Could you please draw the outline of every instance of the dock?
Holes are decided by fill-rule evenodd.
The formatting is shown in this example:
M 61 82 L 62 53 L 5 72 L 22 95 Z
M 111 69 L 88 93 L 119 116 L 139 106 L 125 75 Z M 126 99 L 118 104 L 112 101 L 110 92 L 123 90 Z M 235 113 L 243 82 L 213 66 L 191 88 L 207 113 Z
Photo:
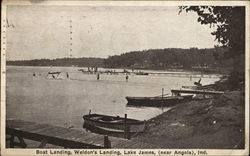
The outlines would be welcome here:
M 27 148 L 27 145 L 23 139 L 27 139 L 40 142 L 40 145 L 36 148 L 45 148 L 46 144 L 51 144 L 62 147 L 67 148 L 75 149 L 79 148 L 80 149 L 84 148 L 89 149 L 93 149 L 114 148 L 118 149 L 129 148 L 133 149 L 156 148 L 161 148 L 154 145 L 147 143 L 139 142 L 134 140 L 130 140 L 122 138 L 118 138 L 105 135 L 96 134 L 92 133 L 82 130 L 71 129 L 47 124 L 43 124 L 32 122 L 20 120 L 6 120 L 6 135 L 9 135 L 10 137 L 6 139 L 6 143 L 9 142 L 9 147 L 12 148 L 16 147 Z M 16 136 L 20 142 L 14 142 Z
M 158 75 L 172 77 L 179 77 L 196 78 L 216 78 L 227 77 L 230 75 L 220 74 L 216 74 L 200 73 L 194 73 L 188 72 L 190 73 L 180 72 L 152 72 L 145 71 L 141 72 L 143 73 L 146 75 Z M 132 75 L 130 74 L 135 74 L 138 72 L 129 72 L 117 71 L 113 72 L 99 71 L 94 72 L 93 70 L 92 72 L 86 71 L 82 71 L 81 69 L 77 70 L 83 72 L 81 73 L 90 74 L 98 74 L 96 73 L 104 74 L 117 75 L 121 74 L 123 75 L 127 74 Z
M 183 93 L 192 94 L 196 94 L 211 95 L 220 95 L 224 93 L 224 92 L 219 91 L 215 91 L 201 90 L 191 90 L 183 89 L 185 90 L 177 89 L 179 90 L 173 89 L 171 91 L 173 95 L 177 95 Z

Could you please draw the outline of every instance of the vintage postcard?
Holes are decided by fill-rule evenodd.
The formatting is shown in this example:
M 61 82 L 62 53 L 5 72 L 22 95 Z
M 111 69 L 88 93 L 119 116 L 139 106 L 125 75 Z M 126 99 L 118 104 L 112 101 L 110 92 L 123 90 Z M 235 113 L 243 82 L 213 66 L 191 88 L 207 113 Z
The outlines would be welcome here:
M 5 156 L 32 155 L 38 156 L 89 155 L 124 155 L 128 156 L 137 155 L 178 155 L 182 156 L 205 155 L 249 155 L 249 149 L 249 5 L 249 1 L 90 1 L 64 1 L 26 0 L 20 1 L 4 0 L 1 5 L 2 10 L 1 25 L 1 155 Z

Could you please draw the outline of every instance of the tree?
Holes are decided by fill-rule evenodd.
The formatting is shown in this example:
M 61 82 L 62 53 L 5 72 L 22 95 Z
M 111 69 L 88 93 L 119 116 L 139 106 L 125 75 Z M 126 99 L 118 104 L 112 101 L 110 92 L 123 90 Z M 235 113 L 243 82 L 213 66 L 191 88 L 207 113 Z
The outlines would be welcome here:
M 234 59 L 233 69 L 231 72 L 229 80 L 230 84 L 235 88 L 239 87 L 240 82 L 245 81 L 245 66 L 244 62 L 245 58 L 245 7 L 241 6 L 179 6 L 180 13 L 183 11 L 189 12 L 192 11 L 197 13 L 198 17 L 197 21 L 202 24 L 209 24 L 211 28 L 211 26 L 215 26 L 218 28 L 211 34 L 215 36 L 215 39 L 225 47 L 229 50 L 224 54 L 224 59 Z
M 183 11 L 184 11 L 188 12 L 193 11 L 197 13 L 198 17 L 197 21 L 202 24 L 209 24 L 211 28 L 211 26 L 215 26 L 217 27 L 216 31 L 212 32 L 212 35 L 214 35 L 216 40 L 224 46 L 228 47 L 229 49 L 228 53 L 225 53 L 226 57 L 226 58 L 233 57 L 243 54 L 244 54 L 245 50 L 245 7 L 239 6 L 180 6 L 179 8 L 180 10 L 179 14 Z

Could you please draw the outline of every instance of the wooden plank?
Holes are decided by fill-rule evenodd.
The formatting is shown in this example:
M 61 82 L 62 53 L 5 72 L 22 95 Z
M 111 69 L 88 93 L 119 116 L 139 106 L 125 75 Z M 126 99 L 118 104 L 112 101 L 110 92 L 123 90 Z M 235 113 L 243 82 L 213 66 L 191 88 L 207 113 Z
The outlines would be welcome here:
M 120 144 L 124 143 L 129 140 L 121 138 L 111 137 L 109 135 L 109 139 L 111 142 L 111 147 L 115 147 Z
M 222 94 L 225 92 L 217 91 L 212 91 L 198 90 L 178 90 L 172 89 L 171 92 L 174 93 L 189 93 L 193 94 L 191 93 L 196 94 Z
M 85 134 L 80 131 L 73 131 L 69 133 L 64 135 L 64 137 L 63 135 L 64 139 L 73 140 L 71 141 L 85 142 L 82 140 L 86 140 L 93 137 L 89 135 L 86 135 L 86 132 Z
M 71 138 L 73 138 L 77 136 L 79 136 L 79 131 L 71 130 L 69 132 L 64 134 L 63 137 L 66 139 L 71 140 Z
M 100 135 L 99 136 L 95 136 L 97 137 L 92 138 L 90 142 L 87 143 L 90 144 L 98 146 L 104 147 L 104 136 Z
M 58 130 L 56 131 L 54 131 L 53 135 L 55 136 L 53 137 L 64 138 L 64 135 L 68 133 L 70 130 L 66 128 L 63 128 L 57 127 Z
M 53 135 L 59 131 L 61 130 L 57 127 L 51 126 L 49 127 L 47 127 L 49 128 L 39 133 L 41 135 L 45 135 L 53 137 L 56 135 Z
M 65 147 L 74 148 L 78 147 L 79 148 L 103 148 L 104 146 L 104 136 L 102 135 L 87 132 L 78 130 L 65 128 L 63 127 L 53 126 L 46 124 L 36 124 L 31 122 L 19 121 L 20 120 L 14 121 L 15 120 L 6 122 L 9 124 L 8 127 L 16 127 L 16 129 L 14 128 L 7 128 L 7 131 L 11 133 L 15 133 L 17 136 L 26 138 L 38 141 L 42 141 L 43 140 L 47 142 L 45 143 L 50 143 L 61 146 Z M 140 142 L 133 140 L 129 140 L 121 138 L 112 137 L 108 137 L 111 142 L 111 147 L 116 148 L 151 148 L 156 146 L 146 143 Z
M 95 136 L 85 133 L 81 133 L 83 132 L 79 133 L 75 133 L 77 134 L 73 136 L 75 137 L 71 137 L 71 140 L 78 142 L 86 143 L 86 140 L 88 140 L 94 137 Z
M 92 139 L 93 141 L 94 139 L 99 137 L 101 135 L 95 134 L 97 135 L 91 135 L 93 134 L 89 135 L 90 137 L 86 139 L 82 140 L 83 139 L 78 139 L 82 141 L 80 142 L 85 142 L 87 144 L 91 144 L 92 143 Z
M 62 135 L 66 134 L 71 131 L 70 129 L 62 127 L 55 127 L 55 129 L 59 129 L 57 131 L 55 130 L 54 129 L 53 134 L 56 138 L 58 136 L 59 137 L 64 136 Z

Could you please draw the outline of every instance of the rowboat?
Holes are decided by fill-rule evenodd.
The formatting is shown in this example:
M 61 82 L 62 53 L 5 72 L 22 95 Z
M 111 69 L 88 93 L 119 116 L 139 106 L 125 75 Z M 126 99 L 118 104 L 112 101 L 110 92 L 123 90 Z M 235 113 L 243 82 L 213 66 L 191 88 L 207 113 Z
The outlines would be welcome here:
M 112 116 L 97 114 L 89 114 L 83 116 L 84 122 L 84 123 L 83 127 L 91 131 L 96 131 L 100 133 L 111 133 L 109 134 L 116 133 L 124 133 L 125 129 L 128 128 L 130 133 L 136 133 L 143 132 L 145 128 L 145 121 L 135 120 L 137 119 L 124 118 L 117 116 Z
M 143 106 L 154 107 L 167 107 L 172 106 L 179 103 L 184 102 L 191 101 L 193 96 L 194 95 L 186 95 L 182 96 L 176 96 L 156 97 L 126 97 L 127 101 L 128 101 L 127 105 Z

